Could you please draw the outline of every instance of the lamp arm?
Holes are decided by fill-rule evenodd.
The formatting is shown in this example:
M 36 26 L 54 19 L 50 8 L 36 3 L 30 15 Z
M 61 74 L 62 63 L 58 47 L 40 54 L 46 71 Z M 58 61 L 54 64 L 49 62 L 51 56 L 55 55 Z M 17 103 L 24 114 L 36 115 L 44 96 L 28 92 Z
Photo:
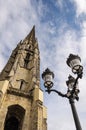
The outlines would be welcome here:
M 64 94 L 59 91 L 58 91 L 54 89 L 49 89 L 51 90 L 44 90 L 50 94 L 50 92 L 56 92 L 59 96 L 68 98 L 67 95 L 68 94 Z

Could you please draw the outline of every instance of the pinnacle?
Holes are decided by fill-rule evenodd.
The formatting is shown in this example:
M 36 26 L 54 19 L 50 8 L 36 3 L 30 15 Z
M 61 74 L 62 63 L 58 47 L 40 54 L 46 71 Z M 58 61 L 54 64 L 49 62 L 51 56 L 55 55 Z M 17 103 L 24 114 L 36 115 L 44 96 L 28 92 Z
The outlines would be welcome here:
M 35 24 L 32 29 L 29 34 L 28 34 L 24 40 L 29 40 L 32 36 L 32 40 L 35 40 Z

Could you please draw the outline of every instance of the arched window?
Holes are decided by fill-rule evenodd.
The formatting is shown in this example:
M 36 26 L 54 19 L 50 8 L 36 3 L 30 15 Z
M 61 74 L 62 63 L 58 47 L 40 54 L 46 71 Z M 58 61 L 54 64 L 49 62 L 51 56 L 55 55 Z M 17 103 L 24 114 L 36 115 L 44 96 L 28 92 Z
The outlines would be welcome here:
M 22 130 L 22 126 L 25 113 L 25 109 L 19 105 L 13 105 L 8 107 L 8 111 L 6 117 L 4 125 L 4 130 Z

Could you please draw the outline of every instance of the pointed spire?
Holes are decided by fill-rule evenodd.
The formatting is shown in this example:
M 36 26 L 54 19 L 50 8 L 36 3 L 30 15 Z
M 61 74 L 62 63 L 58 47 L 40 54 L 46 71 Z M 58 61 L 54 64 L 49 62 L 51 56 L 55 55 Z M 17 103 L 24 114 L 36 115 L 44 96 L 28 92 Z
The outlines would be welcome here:
M 35 24 L 32 29 L 29 34 L 28 34 L 24 40 L 29 40 L 32 36 L 32 40 L 35 41 Z
M 34 51 L 35 51 L 34 48 L 35 48 L 37 43 L 36 44 L 35 31 L 35 26 L 33 26 L 32 30 L 30 32 L 23 41 L 20 41 L 16 48 L 14 50 L 11 56 L 10 57 L 8 62 L 0 74 L 0 80 L 3 80 L 8 78 L 12 69 L 14 72 L 13 68 L 13 65 L 16 64 L 16 65 L 20 63 L 19 62 L 18 60 L 17 62 L 18 56 L 23 54 L 23 58 L 22 59 L 26 57 L 24 56 L 28 56 L 30 55 L 28 54 L 33 55 Z M 22 61 L 20 58 L 19 60 L 22 62 Z M 21 66 L 23 66 L 23 63 L 25 62 L 23 62 Z M 17 56 L 17 60 L 16 58 Z M 38 47 L 37 48 L 38 50 Z

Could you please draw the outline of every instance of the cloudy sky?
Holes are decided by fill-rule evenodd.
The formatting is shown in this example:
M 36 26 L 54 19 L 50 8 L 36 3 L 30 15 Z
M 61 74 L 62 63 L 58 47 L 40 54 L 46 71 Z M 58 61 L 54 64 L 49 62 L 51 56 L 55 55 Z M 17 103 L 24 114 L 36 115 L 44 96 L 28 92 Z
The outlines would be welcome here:
M 55 75 L 54 84 L 54 88 L 66 93 L 67 88 L 65 82 L 70 74 L 76 77 L 76 75 L 71 74 L 71 69 L 66 65 L 66 60 L 68 57 L 70 53 L 77 54 L 81 57 L 82 63 L 84 67 L 84 71 L 83 78 L 79 80 L 80 93 L 79 95 L 80 99 L 79 102 L 76 102 L 76 106 L 82 127 L 83 130 L 86 130 L 86 75 L 86 0 L 20 0 L 22 1 L 17 0 L 13 1 L 14 0 L 0 0 L 0 71 L 2 70 L 8 59 L 12 51 L 16 46 L 20 40 L 24 39 L 27 34 L 29 33 L 33 26 L 34 24 L 36 28 L 36 36 L 38 40 L 40 50 L 41 64 L 41 73 L 48 67 L 53 71 Z M 48 122 L 48 130 L 76 130 L 72 115 L 71 109 L 68 100 L 60 97 L 56 94 L 52 92 L 49 96 L 48 94 L 44 92 L 44 103 L 47 107 L 48 119 L 47 124 Z M 44 91 L 43 84 L 42 86 L 43 82 L 41 78 L 41 86 Z

